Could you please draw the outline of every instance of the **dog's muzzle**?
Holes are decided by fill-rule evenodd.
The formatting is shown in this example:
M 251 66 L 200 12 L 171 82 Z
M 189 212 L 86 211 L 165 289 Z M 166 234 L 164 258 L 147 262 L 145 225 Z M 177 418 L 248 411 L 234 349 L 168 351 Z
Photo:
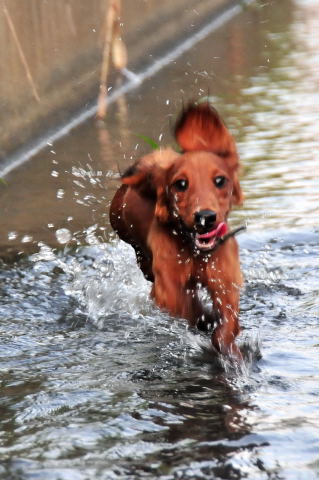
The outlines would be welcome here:
M 195 245 L 198 250 L 206 252 L 214 249 L 217 243 L 217 240 L 227 233 L 228 228 L 225 222 L 216 223 L 217 215 L 214 211 L 208 209 L 204 210 L 201 210 L 195 213 L 194 216 L 195 238 L 194 239 Z

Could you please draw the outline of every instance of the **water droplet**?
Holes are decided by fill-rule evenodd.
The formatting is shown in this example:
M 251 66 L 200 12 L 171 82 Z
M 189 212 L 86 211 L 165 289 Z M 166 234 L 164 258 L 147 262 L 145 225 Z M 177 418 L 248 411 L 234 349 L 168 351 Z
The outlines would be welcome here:
M 61 244 L 64 244 L 68 242 L 72 239 L 72 235 L 70 231 L 69 230 L 65 228 L 60 228 L 62 229 L 58 229 L 55 234 L 58 242 Z
M 58 188 L 57 193 L 56 195 L 58 199 L 62 199 L 63 198 L 65 193 L 64 189 L 59 189 Z
M 8 233 L 8 240 L 12 240 L 16 239 L 18 235 L 17 232 L 13 231 L 12 231 Z
M 22 243 L 28 243 L 32 241 L 33 239 L 33 237 L 29 235 L 24 235 L 21 240 Z

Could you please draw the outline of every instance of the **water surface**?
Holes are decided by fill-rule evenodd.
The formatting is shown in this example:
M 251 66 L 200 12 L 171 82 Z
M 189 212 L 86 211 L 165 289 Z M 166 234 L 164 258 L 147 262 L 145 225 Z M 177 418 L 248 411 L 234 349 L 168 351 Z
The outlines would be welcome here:
M 318 55 L 319 1 L 283 1 L 276 4 L 266 2 L 251 7 L 126 97 L 110 107 L 106 130 L 97 128 L 93 119 L 48 148 L 7 178 L 8 187 L 1 188 L 0 199 L 5 216 L 2 228 L 2 251 L 30 253 L 15 263 L 2 263 L 0 275 L 1 353 L 0 478 L 25 480 L 148 479 L 317 479 L 319 474 L 318 299 L 319 236 L 318 179 L 319 166 L 317 130 L 318 106 Z M 241 305 L 242 333 L 239 340 L 249 354 L 244 372 L 235 372 L 226 364 L 221 368 L 209 353 L 207 336 L 187 330 L 184 321 L 174 320 L 156 309 L 149 299 L 150 286 L 136 267 L 133 251 L 111 234 L 106 210 L 117 185 L 117 172 L 147 150 L 136 134 L 148 135 L 164 145 L 173 141 L 169 131 L 183 99 L 203 97 L 208 91 L 237 139 L 243 165 L 242 182 L 246 196 L 245 206 L 232 214 L 232 225 L 248 224 L 248 231 L 239 237 L 245 282 Z M 51 250 L 58 243 L 63 250 Z

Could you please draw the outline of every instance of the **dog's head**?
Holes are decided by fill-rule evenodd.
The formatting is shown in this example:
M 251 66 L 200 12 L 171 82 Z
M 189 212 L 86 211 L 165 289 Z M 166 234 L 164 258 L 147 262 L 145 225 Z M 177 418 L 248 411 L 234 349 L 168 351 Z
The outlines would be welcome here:
M 234 141 L 215 109 L 207 104 L 189 106 L 181 115 L 176 124 L 175 131 L 175 137 L 183 153 L 178 153 L 170 149 L 156 151 L 144 157 L 126 171 L 122 178 L 122 182 L 138 190 L 140 194 L 154 199 L 155 207 L 155 217 L 160 223 L 174 226 L 177 232 L 181 234 L 185 233 L 187 237 L 192 239 L 197 249 L 201 251 L 208 251 L 215 247 L 217 238 L 223 236 L 227 230 L 227 220 L 228 214 L 233 204 L 241 204 L 243 199 L 238 177 L 239 162 Z

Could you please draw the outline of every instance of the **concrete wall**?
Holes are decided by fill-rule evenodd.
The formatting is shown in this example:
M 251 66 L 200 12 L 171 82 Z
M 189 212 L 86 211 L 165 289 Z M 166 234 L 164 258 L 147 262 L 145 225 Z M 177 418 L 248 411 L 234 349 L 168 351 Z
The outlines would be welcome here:
M 93 100 L 98 93 L 100 69 L 104 34 L 104 18 L 110 0 L 2 0 L 0 14 L 0 122 L 0 165 L 7 156 L 36 138 L 46 130 L 66 121 L 79 110 Z M 199 26 L 207 21 L 220 9 L 232 2 L 226 0 L 128 0 L 122 0 L 122 36 L 128 48 L 129 68 L 136 69 L 147 63 L 163 49 L 167 48 L 181 37 L 185 37 Z

